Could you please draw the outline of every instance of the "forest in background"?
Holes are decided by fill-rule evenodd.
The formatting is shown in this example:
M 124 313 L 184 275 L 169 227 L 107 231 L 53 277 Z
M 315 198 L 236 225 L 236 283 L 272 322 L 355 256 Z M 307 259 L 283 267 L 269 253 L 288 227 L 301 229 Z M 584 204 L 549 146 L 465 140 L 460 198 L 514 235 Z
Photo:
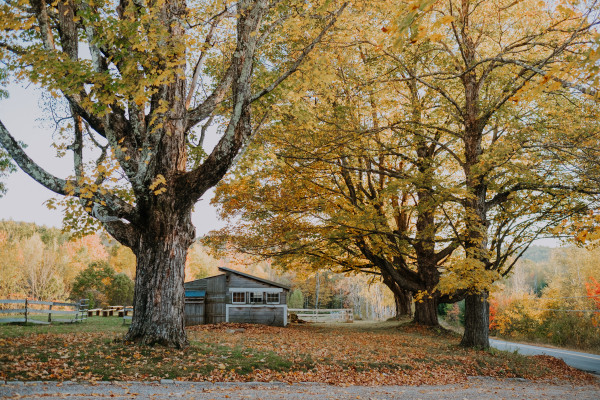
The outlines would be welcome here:
M 0 221 L 0 298 L 54 300 L 76 299 L 85 297 L 92 299 L 92 306 L 131 304 L 133 299 L 133 280 L 135 276 L 135 257 L 130 249 L 119 244 L 107 235 L 97 234 L 72 239 L 59 229 L 24 222 Z M 216 259 L 200 243 L 194 243 L 188 254 L 185 271 L 186 281 L 218 274 L 221 266 L 240 270 L 256 276 L 286 284 L 292 287 L 289 304 L 291 308 L 353 308 L 356 318 L 362 319 L 383 320 L 395 315 L 394 297 L 387 288 L 377 281 L 364 276 L 336 274 L 325 271 L 317 275 L 293 271 L 283 272 L 272 267 L 268 261 L 257 262 L 246 255 L 232 253 L 227 257 Z
M 510 339 L 549 343 L 562 346 L 600 351 L 600 269 L 597 264 L 600 257 L 600 248 L 587 249 L 573 246 L 569 247 L 549 248 L 533 246 L 518 263 L 512 274 L 496 284 L 490 303 L 490 334 Z
M 512 274 L 495 284 L 490 303 L 490 334 L 510 339 L 535 341 L 586 349 L 600 349 L 600 271 L 598 264 L 600 249 L 586 249 L 573 246 L 556 248 L 532 246 L 518 262 Z M 58 229 L 22 222 L 0 221 L 0 298 L 25 298 L 47 300 L 62 300 L 92 297 L 96 306 L 112 304 L 131 304 L 133 297 L 133 281 L 135 273 L 135 257 L 131 251 L 105 235 L 91 235 L 71 240 L 69 236 Z M 394 294 L 374 276 L 337 274 L 324 270 L 315 275 L 312 269 L 283 271 L 274 267 L 267 261 L 258 262 L 247 255 L 231 252 L 225 258 L 216 258 L 198 242 L 190 249 L 186 264 L 186 281 L 219 274 L 218 267 L 226 267 L 240 270 L 256 276 L 292 286 L 288 303 L 291 308 L 352 308 L 356 319 L 383 320 L 395 316 Z M 460 326 L 464 317 L 464 306 L 463 302 L 440 306 L 440 313 L 450 325 Z

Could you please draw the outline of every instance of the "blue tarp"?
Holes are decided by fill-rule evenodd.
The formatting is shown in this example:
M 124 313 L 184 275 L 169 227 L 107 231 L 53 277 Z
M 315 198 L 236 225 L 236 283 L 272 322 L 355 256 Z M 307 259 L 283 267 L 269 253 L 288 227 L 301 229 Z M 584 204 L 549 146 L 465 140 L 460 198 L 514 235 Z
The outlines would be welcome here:
M 205 291 L 203 290 L 185 290 L 185 297 L 205 297 Z

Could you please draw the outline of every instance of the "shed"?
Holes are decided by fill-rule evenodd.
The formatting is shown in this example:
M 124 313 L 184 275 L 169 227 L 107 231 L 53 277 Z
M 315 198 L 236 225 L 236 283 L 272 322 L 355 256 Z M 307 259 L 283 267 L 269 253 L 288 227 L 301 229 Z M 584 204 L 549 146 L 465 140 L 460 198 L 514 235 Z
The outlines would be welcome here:
M 287 296 L 291 287 L 228 268 L 220 267 L 219 269 L 223 274 L 184 283 L 186 297 L 185 302 L 185 325 L 194 325 L 208 323 L 233 322 L 242 323 L 252 323 L 279 326 L 287 326 Z

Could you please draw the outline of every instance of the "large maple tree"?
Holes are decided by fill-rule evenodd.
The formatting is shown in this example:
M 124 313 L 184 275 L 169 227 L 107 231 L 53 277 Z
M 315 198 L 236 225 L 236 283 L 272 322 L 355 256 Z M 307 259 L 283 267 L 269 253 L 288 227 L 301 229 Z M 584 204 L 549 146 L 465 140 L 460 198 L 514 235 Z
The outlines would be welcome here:
M 579 9 L 565 3 L 559 7 L 531 2 L 476 3 L 466 1 L 429 4 L 402 30 L 405 19 L 396 25 L 357 29 L 351 41 L 341 43 L 337 55 L 328 59 L 337 70 L 320 84 L 314 82 L 283 111 L 248 170 L 263 171 L 262 178 L 243 176 L 218 189 L 224 214 L 252 221 L 225 234 L 250 251 L 279 256 L 284 264 L 297 255 L 317 265 L 339 265 L 350 269 L 396 275 L 393 282 L 409 290 L 421 292 L 420 300 L 439 299 L 442 294 L 467 298 L 464 346 L 489 347 L 487 292 L 493 282 L 511 271 L 515 261 L 533 240 L 575 213 L 585 212 L 591 203 L 577 196 L 588 191 L 571 178 L 575 176 L 549 155 L 548 144 L 560 140 L 570 125 L 596 136 L 595 126 L 584 123 L 596 114 L 587 96 L 591 91 L 576 83 L 582 73 L 577 63 L 588 57 L 593 46 L 594 4 Z M 265 148 L 278 149 L 282 162 L 263 156 Z M 240 185 L 256 192 L 236 192 Z M 437 323 L 434 315 L 421 322 Z
M 128 340 L 182 347 L 188 344 L 184 328 L 184 267 L 188 248 L 195 238 L 195 230 L 191 222 L 191 209 L 204 193 L 222 178 L 260 124 L 281 83 L 297 70 L 306 57 L 328 32 L 347 4 L 335 1 L 202 0 L 128 1 L 33 0 L 4 2 L 0 8 L 0 54 L 12 78 L 35 83 L 54 96 L 67 111 L 69 124 L 63 127 L 59 150 L 73 154 L 74 175 L 67 178 L 56 177 L 30 158 L 4 125 L 0 122 L 0 143 L 20 167 L 35 180 L 56 193 L 77 200 L 69 203 L 80 211 L 70 213 L 70 218 L 79 228 L 97 220 L 117 240 L 132 249 L 137 259 L 133 321 L 126 336 Z M 218 130 L 218 144 L 207 152 L 202 143 L 211 130 Z

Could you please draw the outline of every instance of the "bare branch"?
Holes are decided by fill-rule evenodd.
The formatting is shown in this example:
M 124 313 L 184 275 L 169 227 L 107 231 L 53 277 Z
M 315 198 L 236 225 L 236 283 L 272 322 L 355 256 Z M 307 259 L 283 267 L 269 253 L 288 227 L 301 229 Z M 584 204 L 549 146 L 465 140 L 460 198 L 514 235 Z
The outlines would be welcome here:
M 269 93 L 279 86 L 282 82 L 295 72 L 306 57 L 322 39 L 326 33 L 335 23 L 348 4 L 347 1 L 334 13 L 329 22 L 322 30 L 316 38 L 307 46 L 303 50 L 300 55 L 295 61 L 289 69 L 280 76 L 272 83 L 268 86 L 252 96 L 251 103 L 259 99 L 263 96 Z
M 190 86 L 188 92 L 185 104 L 185 108 L 188 109 L 194 94 L 197 83 L 203 64 L 205 58 L 208 52 L 208 49 L 213 46 L 211 42 L 215 31 L 218 25 L 222 20 L 224 18 L 230 16 L 234 16 L 226 9 L 214 17 L 209 31 L 205 39 L 205 47 L 202 51 L 195 66 L 194 72 Z

